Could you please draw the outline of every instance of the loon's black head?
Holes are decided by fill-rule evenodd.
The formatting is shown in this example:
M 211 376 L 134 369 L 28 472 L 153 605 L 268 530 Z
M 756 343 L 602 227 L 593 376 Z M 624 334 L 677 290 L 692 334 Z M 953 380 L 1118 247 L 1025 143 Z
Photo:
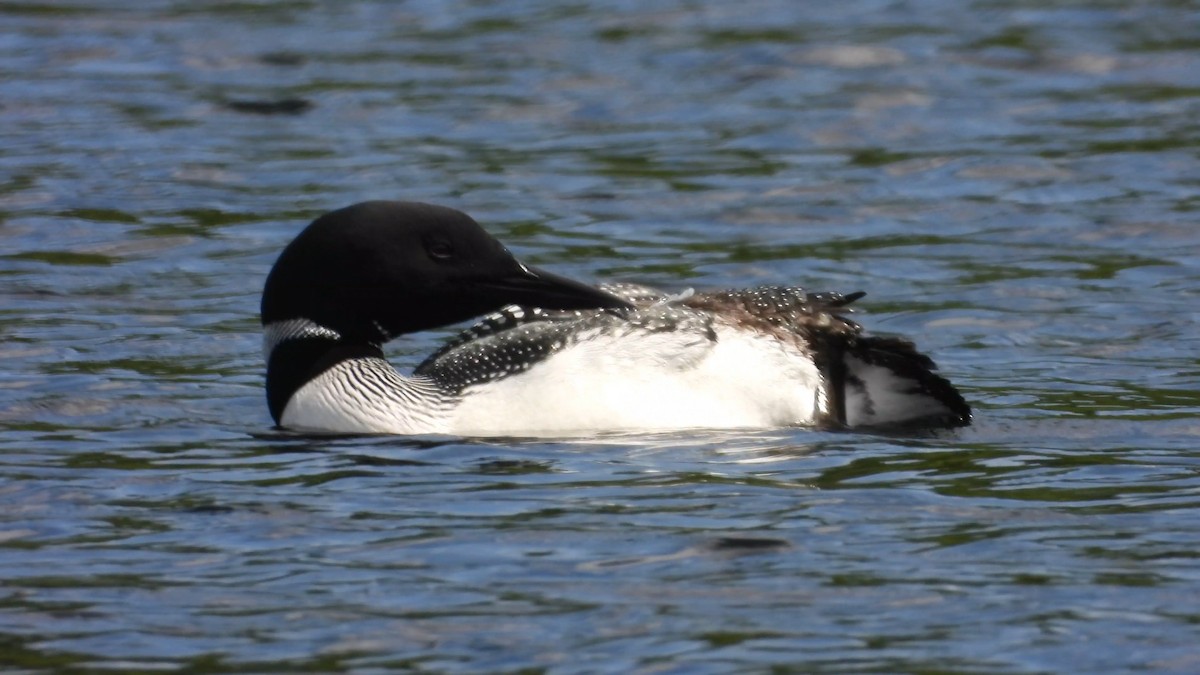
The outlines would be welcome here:
M 329 212 L 316 219 L 284 249 L 266 280 L 261 307 L 262 324 L 292 319 L 306 319 L 333 330 L 349 341 L 380 344 L 393 336 L 460 322 L 514 304 L 552 309 L 627 308 L 625 301 L 590 286 L 520 264 L 501 244 L 464 213 L 449 208 L 415 202 L 371 201 Z

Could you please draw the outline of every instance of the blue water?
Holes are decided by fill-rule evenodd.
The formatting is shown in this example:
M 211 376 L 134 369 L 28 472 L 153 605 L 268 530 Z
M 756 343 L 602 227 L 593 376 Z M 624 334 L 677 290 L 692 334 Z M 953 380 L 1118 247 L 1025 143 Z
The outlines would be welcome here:
M 0 664 L 6 671 L 363 672 L 1092 672 L 1200 670 L 1200 364 L 1196 326 L 1200 276 L 1200 8 L 1190 2 L 734 2 L 142 2 L 0 3 L 0 553 Z M 530 442 L 432 438 L 305 439 L 272 431 L 264 400 L 257 310 L 262 281 L 279 250 L 313 216 L 367 198 L 420 199 L 465 209 L 528 261 L 583 279 L 628 280 L 679 290 L 797 282 L 813 290 L 868 291 L 857 318 L 873 331 L 913 336 L 977 407 L 976 425 L 956 433 L 911 437 L 791 429 Z M 450 329 L 396 341 L 389 356 L 409 368 L 450 334 Z

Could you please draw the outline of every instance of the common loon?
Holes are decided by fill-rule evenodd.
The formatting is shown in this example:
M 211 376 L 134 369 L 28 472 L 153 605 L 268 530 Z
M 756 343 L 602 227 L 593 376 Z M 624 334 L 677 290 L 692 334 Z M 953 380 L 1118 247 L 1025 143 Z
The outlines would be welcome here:
M 307 431 L 478 436 L 546 436 L 601 432 L 812 425 L 832 427 L 948 427 L 968 425 L 972 411 L 958 392 L 910 342 L 898 338 L 868 336 L 843 314 L 864 293 L 806 293 L 799 288 L 781 287 L 672 295 L 635 284 L 590 286 L 522 264 L 466 214 L 449 208 L 416 202 L 370 201 L 327 213 L 316 219 L 284 249 L 266 280 L 261 307 L 269 410 L 279 427 Z M 484 317 L 418 365 L 409 378 L 396 371 L 383 356 L 382 345 L 397 336 L 456 323 Z

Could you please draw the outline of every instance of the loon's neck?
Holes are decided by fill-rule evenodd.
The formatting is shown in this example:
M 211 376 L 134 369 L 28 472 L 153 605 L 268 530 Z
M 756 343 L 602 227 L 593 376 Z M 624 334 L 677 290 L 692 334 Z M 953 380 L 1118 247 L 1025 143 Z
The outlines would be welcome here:
M 354 358 L 384 358 L 381 348 L 377 345 L 344 341 L 338 332 L 302 318 L 271 323 L 264 327 L 263 348 L 267 364 L 266 387 L 269 410 L 276 423 L 280 424 L 288 401 L 304 385 L 339 363 Z
M 353 432 L 384 431 L 410 433 L 434 433 L 440 430 L 437 420 L 449 397 L 425 378 L 405 378 L 393 369 L 386 360 L 379 344 L 344 339 L 338 332 L 304 319 L 268 323 L 264 330 L 264 352 L 267 362 L 266 389 L 270 412 L 277 425 L 286 426 L 284 418 L 290 403 L 302 419 L 313 414 L 320 415 L 328 429 Z

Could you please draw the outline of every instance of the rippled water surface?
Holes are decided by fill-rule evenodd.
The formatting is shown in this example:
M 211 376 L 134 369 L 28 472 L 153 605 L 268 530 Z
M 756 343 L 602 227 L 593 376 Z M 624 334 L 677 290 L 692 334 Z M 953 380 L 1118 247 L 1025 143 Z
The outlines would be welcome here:
M 5 670 L 596 672 L 1064 672 L 1200 670 L 1200 364 L 1196 329 L 1200 281 L 1200 7 L 1190 2 L 790 2 L 785 0 L 592 2 L 113 2 L 0 3 L 0 662 Z M 915 336 L 977 407 L 976 425 L 957 433 L 919 437 L 785 430 L 526 442 L 393 438 L 304 439 L 272 431 L 263 396 L 257 311 L 262 279 L 281 247 L 317 213 L 367 198 L 416 198 L 466 209 L 526 259 L 567 274 L 683 288 L 799 283 L 816 290 L 868 290 L 859 318 L 872 330 Z M 396 341 L 389 354 L 410 368 L 451 329 Z

